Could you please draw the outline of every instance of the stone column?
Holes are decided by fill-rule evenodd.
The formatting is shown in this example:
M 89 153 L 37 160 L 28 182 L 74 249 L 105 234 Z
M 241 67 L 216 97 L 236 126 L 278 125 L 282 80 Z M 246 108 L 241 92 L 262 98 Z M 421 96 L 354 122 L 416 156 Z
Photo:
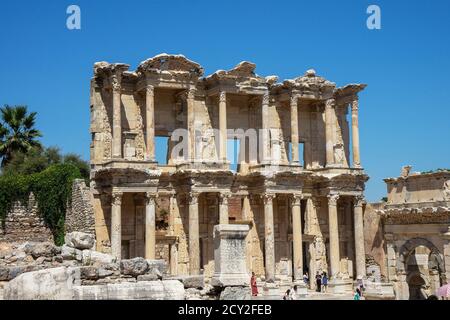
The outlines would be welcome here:
M 299 144 L 298 121 L 298 97 L 299 96 L 296 95 L 292 96 L 290 102 L 291 124 L 291 135 L 292 155 L 292 164 L 297 165 L 299 164 Z
M 228 204 L 228 200 L 230 196 L 230 194 L 226 193 L 220 193 L 219 196 L 219 224 L 229 224 L 229 216 L 228 209 L 229 211 Z
M 293 195 L 291 204 L 292 210 L 292 215 L 293 237 L 293 246 L 294 268 L 294 280 L 301 280 L 303 275 L 303 252 L 302 233 L 301 210 L 301 203 L 302 195 Z
M 121 192 L 113 192 L 112 195 L 111 219 L 111 251 L 112 255 L 118 260 L 122 259 L 121 258 L 121 208 L 123 193 Z
M 359 106 L 358 96 L 355 96 L 355 97 L 352 103 L 352 136 L 353 158 L 353 165 L 356 169 L 361 167 L 360 157 L 359 138 L 358 110 Z
M 189 263 L 190 275 L 200 275 L 200 250 L 199 227 L 199 214 L 198 201 L 199 193 L 190 193 L 189 196 Z
M 270 156 L 271 148 L 270 143 L 270 139 L 269 112 L 269 94 L 267 91 L 262 97 L 262 135 L 260 135 L 262 138 L 261 149 L 262 147 L 262 163 L 269 163 L 270 161 Z
M 111 79 L 112 83 L 113 99 L 113 111 L 112 142 L 112 158 L 122 158 L 122 139 L 121 116 L 121 78 L 122 78 L 120 73 L 115 73 Z
M 155 145 L 154 147 L 155 139 L 155 132 L 154 109 L 154 87 L 151 85 L 147 85 L 146 90 L 146 160 L 155 161 Z
M 329 99 L 326 101 L 325 114 L 325 125 L 326 133 L 325 131 L 326 139 L 326 166 L 333 166 L 335 161 L 334 160 L 334 152 L 333 129 L 334 125 L 333 124 L 335 117 L 335 103 L 336 105 L 335 99 Z
M 355 247 L 356 273 L 357 277 L 366 277 L 365 249 L 364 246 L 364 238 L 363 215 L 363 209 L 364 197 L 355 197 L 354 208 L 354 229 Z
M 178 244 L 176 243 L 174 243 L 170 245 L 170 274 L 174 276 L 178 274 L 178 251 Z
M 265 262 L 266 282 L 273 283 L 275 279 L 275 249 L 274 226 L 273 201 L 275 194 L 265 194 L 263 197 L 264 203 L 264 207 L 265 245 Z
M 188 144 L 188 158 L 191 162 L 195 160 L 195 113 L 194 109 L 195 97 L 195 89 L 190 89 L 187 93 L 187 114 Z
M 221 91 L 219 95 L 219 120 L 220 142 L 220 158 L 223 162 L 227 160 L 227 108 L 226 103 L 227 99 L 226 92 Z
M 446 278 L 448 283 L 450 283 L 450 227 L 449 225 L 447 232 L 443 234 L 444 244 L 444 248 L 443 252 L 444 258 L 444 264 L 446 272 Z
M 328 198 L 329 227 L 329 233 L 330 255 L 330 260 L 331 276 L 335 279 L 338 275 L 340 271 L 339 233 L 338 225 L 337 202 L 340 196 L 337 195 L 329 195 Z
M 156 194 L 150 193 L 146 193 L 145 228 L 145 259 L 155 260 L 156 238 Z

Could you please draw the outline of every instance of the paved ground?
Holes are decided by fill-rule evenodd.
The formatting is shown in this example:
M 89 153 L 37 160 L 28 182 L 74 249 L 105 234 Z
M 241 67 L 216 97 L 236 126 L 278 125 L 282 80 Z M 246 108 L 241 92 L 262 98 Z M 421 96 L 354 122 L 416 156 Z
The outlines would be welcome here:
M 318 293 L 314 291 L 308 291 L 308 295 L 307 296 L 303 298 L 299 298 L 298 300 L 353 300 L 353 295 L 349 294 L 340 294 L 322 293 Z M 261 296 L 263 295 L 256 297 L 252 297 L 252 300 L 282 300 L 282 295 L 280 296 Z

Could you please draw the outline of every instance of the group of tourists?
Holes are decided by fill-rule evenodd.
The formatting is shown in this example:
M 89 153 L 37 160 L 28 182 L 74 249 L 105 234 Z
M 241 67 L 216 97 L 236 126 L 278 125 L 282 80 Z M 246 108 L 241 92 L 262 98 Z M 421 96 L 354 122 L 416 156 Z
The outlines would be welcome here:
M 322 273 L 317 272 L 315 279 L 316 283 L 316 291 L 319 292 L 327 293 L 328 289 L 328 282 L 329 280 L 326 272 L 322 272 Z
M 283 300 L 297 300 L 297 292 L 298 286 L 296 285 L 294 285 L 294 287 L 290 289 L 288 289 L 283 297 Z

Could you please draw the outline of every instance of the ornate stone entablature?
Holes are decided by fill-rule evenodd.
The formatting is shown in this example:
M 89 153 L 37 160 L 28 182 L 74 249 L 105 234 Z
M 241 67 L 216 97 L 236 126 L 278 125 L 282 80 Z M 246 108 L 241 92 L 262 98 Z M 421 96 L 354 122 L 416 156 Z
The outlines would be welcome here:
M 188 59 L 182 55 L 172 55 L 164 53 L 151 58 L 144 61 L 138 66 L 137 71 L 138 75 L 149 73 L 161 74 L 166 73 L 171 75 L 175 77 L 187 77 L 192 76 L 198 78 L 202 77 L 204 73 L 203 68 L 199 64 Z
M 383 210 L 377 210 L 377 213 L 380 214 L 383 220 L 386 225 L 399 224 L 429 224 L 450 223 L 450 206 L 428 206 L 426 207 L 415 208 L 401 207 L 391 208 L 387 208 Z

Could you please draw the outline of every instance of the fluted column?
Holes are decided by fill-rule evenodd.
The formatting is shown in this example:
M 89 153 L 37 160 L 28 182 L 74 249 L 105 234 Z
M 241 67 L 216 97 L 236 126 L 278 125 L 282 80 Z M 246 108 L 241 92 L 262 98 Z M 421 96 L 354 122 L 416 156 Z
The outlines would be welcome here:
M 274 194 L 265 194 L 263 197 L 264 203 L 264 207 L 265 247 L 265 262 L 266 282 L 274 282 L 275 278 L 275 252 L 274 227 L 273 204 Z
M 356 275 L 359 277 L 365 277 L 366 275 L 365 253 L 364 242 L 363 212 L 363 208 L 364 198 L 362 197 L 356 197 L 354 200 L 354 226 L 355 248 L 356 270 Z
M 188 146 L 188 158 L 191 162 L 195 160 L 195 113 L 194 109 L 195 97 L 195 89 L 189 89 L 187 93 L 187 112 Z
M 338 220 L 337 209 L 337 202 L 340 196 L 336 195 L 329 195 L 328 198 L 329 227 L 329 235 L 330 253 L 330 257 L 331 277 L 336 278 L 340 271 L 340 263 L 339 240 Z
M 122 78 L 120 73 L 115 73 L 111 79 L 112 83 L 113 101 L 113 111 L 112 142 L 112 158 L 122 158 L 122 139 L 121 116 L 121 78 Z
M 121 259 L 121 229 L 122 231 L 121 222 L 121 208 L 123 192 L 113 192 L 112 195 L 111 219 L 111 250 L 112 256 L 119 260 Z
M 230 195 L 231 194 L 225 193 L 220 193 L 219 196 L 219 224 L 229 224 L 229 211 L 228 202 Z
M 270 162 L 270 154 L 271 150 L 270 141 L 270 134 L 269 129 L 270 131 L 269 120 L 269 94 L 267 91 L 262 97 L 262 136 L 262 147 L 261 145 L 262 151 L 262 163 L 266 163 Z
M 355 97 L 352 103 L 352 138 L 353 160 L 353 167 L 358 168 L 362 167 L 361 166 L 360 156 L 359 137 L 359 130 L 358 115 L 359 103 L 358 96 L 355 96 Z
M 227 160 L 227 108 L 226 104 L 227 98 L 226 92 L 220 92 L 219 97 L 219 120 L 220 142 L 220 158 L 223 162 Z
M 200 252 L 199 229 L 199 218 L 198 199 L 199 193 L 190 193 L 189 196 L 189 258 L 189 265 L 190 275 L 198 275 L 200 272 Z
M 145 259 L 155 260 L 156 238 L 156 194 L 151 193 L 147 193 L 146 198 L 145 233 Z
M 334 148 L 333 133 L 333 129 L 334 125 L 333 124 L 335 117 L 335 99 L 330 99 L 326 101 L 325 114 L 325 125 L 326 133 L 325 131 L 326 139 L 326 166 L 333 166 L 335 161 L 334 158 Z
M 302 233 L 301 210 L 301 203 L 302 195 L 293 195 L 291 204 L 292 208 L 292 219 L 293 233 L 293 247 L 294 269 L 294 279 L 298 280 L 302 279 L 303 273 L 303 250 Z
M 299 96 L 296 95 L 292 96 L 290 102 L 291 124 L 291 135 L 292 155 L 292 164 L 297 165 L 299 164 L 299 144 L 298 121 L 298 97 Z
M 151 85 L 147 85 L 146 90 L 146 160 L 155 161 L 155 132 L 154 109 L 154 87 Z

